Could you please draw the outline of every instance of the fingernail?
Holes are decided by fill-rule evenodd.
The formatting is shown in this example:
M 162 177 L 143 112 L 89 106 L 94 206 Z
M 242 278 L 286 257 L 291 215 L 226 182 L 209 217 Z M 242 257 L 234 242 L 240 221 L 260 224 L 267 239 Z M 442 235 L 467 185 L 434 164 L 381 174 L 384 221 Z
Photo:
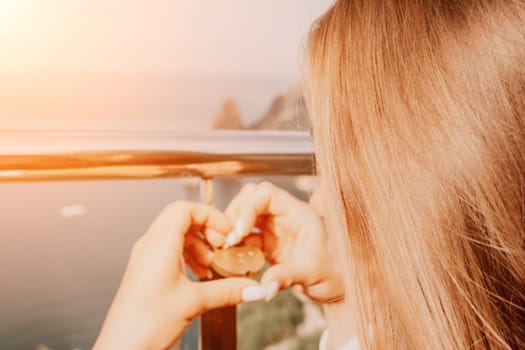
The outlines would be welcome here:
M 269 301 L 273 299 L 278 294 L 280 290 L 280 286 L 279 282 L 275 281 L 274 280 L 267 288 L 267 294 L 266 301 Z
M 253 227 L 250 231 L 250 233 L 256 234 L 260 234 L 262 232 L 259 228 L 255 227 Z
M 236 244 L 238 239 L 237 237 L 237 233 L 234 231 L 232 232 L 230 232 L 226 237 L 225 243 L 223 247 L 225 249 L 230 247 Z
M 251 286 L 244 288 L 242 292 L 242 301 L 245 302 L 250 302 L 263 300 L 267 297 L 268 293 L 268 291 L 267 287 L 261 286 Z
M 208 279 L 212 279 L 213 278 L 213 274 L 211 270 L 208 269 L 207 272 L 207 277 Z
M 212 251 L 208 251 L 208 262 L 212 262 L 214 257 L 214 252 Z
M 245 224 L 245 220 L 243 218 L 239 218 L 237 222 L 236 221 L 235 230 L 236 233 L 239 238 L 243 236 Z

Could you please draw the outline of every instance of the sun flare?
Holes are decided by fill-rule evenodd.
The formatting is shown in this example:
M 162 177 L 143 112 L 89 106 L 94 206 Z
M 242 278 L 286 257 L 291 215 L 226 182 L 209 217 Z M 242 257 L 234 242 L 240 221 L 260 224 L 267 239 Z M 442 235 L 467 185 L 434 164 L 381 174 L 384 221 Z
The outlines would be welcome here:
M 10 31 L 16 29 L 19 18 L 23 12 L 24 4 L 27 0 L 0 0 L 0 29 L 3 31 Z
M 17 11 L 21 6 L 22 1 L 16 0 L 0 0 L 0 18 L 7 18 L 11 16 L 16 14 L 18 11 Z

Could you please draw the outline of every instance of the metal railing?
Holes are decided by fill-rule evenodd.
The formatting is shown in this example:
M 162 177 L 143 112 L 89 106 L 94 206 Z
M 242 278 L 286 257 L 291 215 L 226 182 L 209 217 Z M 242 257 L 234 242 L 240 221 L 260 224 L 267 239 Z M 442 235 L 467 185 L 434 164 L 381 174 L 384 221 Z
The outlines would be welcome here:
M 43 131 L 1 131 L 0 136 L 0 182 L 115 179 L 129 179 L 179 177 L 195 176 L 205 178 L 222 176 L 263 175 L 303 175 L 312 173 L 313 157 L 313 146 L 307 133 L 297 132 L 226 131 L 173 133 L 139 133 Z

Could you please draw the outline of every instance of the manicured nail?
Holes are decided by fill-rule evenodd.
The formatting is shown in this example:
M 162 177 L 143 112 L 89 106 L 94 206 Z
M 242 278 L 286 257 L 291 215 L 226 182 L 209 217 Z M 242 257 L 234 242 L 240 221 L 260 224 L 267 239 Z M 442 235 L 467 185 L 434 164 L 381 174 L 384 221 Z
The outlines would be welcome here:
M 260 228 L 255 227 L 253 227 L 250 231 L 250 233 L 255 234 L 259 234 L 263 232 L 259 229 Z
M 240 241 L 243 236 L 243 232 L 245 224 L 244 225 L 245 222 L 243 218 L 239 218 L 236 223 L 234 231 L 230 232 L 226 237 L 225 243 L 223 247 L 224 248 L 228 248 L 235 245 Z
M 268 293 L 268 289 L 266 287 L 260 286 L 251 286 L 244 288 L 242 292 L 242 301 L 245 302 L 250 302 L 263 300 L 267 297 Z
M 236 244 L 238 239 L 237 237 L 237 233 L 234 231 L 232 232 L 230 232 L 226 237 L 225 243 L 223 247 L 225 249 L 230 247 Z
M 274 280 L 267 288 L 267 294 L 266 301 L 269 301 L 273 299 L 278 294 L 280 290 L 280 286 L 279 282 L 275 281 Z
M 243 236 L 245 224 L 245 220 L 243 218 L 239 218 L 237 222 L 236 221 L 235 230 L 236 233 L 239 238 Z

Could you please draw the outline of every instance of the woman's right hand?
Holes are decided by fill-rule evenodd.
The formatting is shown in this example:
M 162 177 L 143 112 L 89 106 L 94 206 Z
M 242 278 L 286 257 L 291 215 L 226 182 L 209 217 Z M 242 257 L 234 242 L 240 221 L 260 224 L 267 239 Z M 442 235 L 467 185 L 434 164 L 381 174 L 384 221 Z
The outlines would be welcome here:
M 226 243 L 233 246 L 243 240 L 247 243 L 259 246 L 263 251 L 268 262 L 272 265 L 262 276 L 261 284 L 269 288 L 268 300 L 274 297 L 280 290 L 294 286 L 301 286 L 303 292 L 315 302 L 326 304 L 342 301 L 344 297 L 344 291 L 343 282 L 336 270 L 327 245 L 327 239 L 323 220 L 308 204 L 297 199 L 285 191 L 269 183 L 265 182 L 257 185 L 251 184 L 244 186 L 240 193 L 232 200 L 225 212 L 237 224 L 234 231 L 227 236 Z M 254 234 L 250 232 L 253 227 L 260 229 L 261 233 Z

